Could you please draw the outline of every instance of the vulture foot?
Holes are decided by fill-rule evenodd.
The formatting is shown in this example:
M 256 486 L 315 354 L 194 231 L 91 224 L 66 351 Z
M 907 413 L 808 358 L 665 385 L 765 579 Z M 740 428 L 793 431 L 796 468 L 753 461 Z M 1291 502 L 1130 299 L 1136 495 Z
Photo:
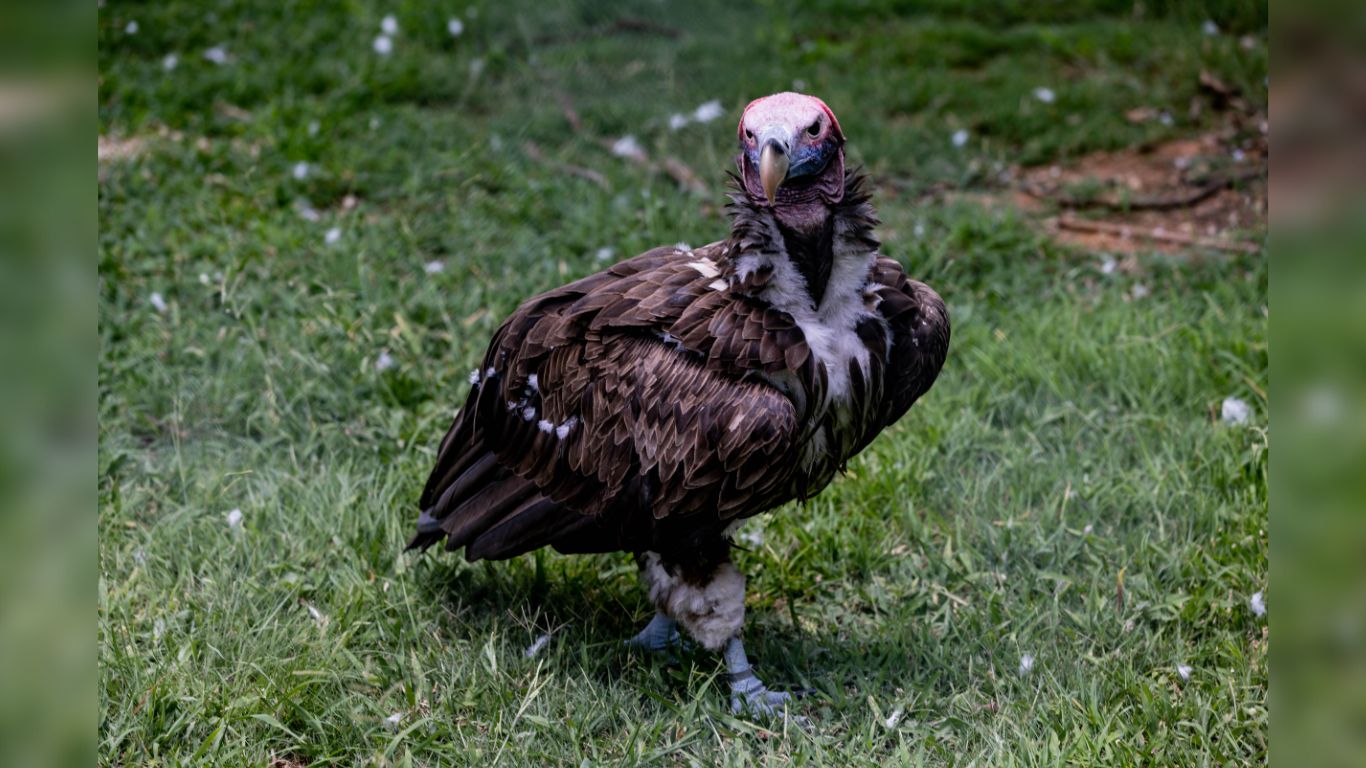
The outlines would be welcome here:
M 682 646 L 682 640 L 675 621 L 662 613 L 657 613 L 646 627 L 634 637 L 626 641 L 626 645 L 632 648 L 658 653 L 672 650 Z
M 780 718 L 786 715 L 786 704 L 795 698 L 792 693 L 772 691 L 757 677 L 749 663 L 741 639 L 737 636 L 730 639 L 724 651 L 731 694 L 731 711 L 736 714 L 744 713 L 759 717 Z M 805 717 L 793 716 L 797 724 L 805 724 Z

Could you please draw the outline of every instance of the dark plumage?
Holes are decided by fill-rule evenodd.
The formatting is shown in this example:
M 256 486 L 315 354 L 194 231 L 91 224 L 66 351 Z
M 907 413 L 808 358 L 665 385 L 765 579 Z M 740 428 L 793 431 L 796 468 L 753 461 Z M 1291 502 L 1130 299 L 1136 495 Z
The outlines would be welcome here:
M 907 277 L 897 262 L 877 255 L 876 220 L 861 175 L 843 170 L 843 135 L 828 108 L 814 98 L 783 94 L 752 103 L 740 125 L 742 152 L 730 197 L 732 229 L 728 239 L 698 248 L 660 247 L 527 301 L 497 331 L 445 440 L 419 503 L 421 512 L 411 548 L 442 541 L 471 560 L 508 558 L 548 545 L 566 553 L 626 551 L 637 554 L 664 620 L 678 619 L 705 647 L 720 648 L 740 630 L 733 614 L 743 617 L 743 576 L 738 609 L 729 582 L 727 526 L 795 499 L 806 499 L 826 486 L 846 461 L 902 415 L 932 385 L 948 353 L 949 325 L 944 304 L 932 289 Z M 760 181 L 789 170 L 782 153 L 803 157 L 804 177 L 785 176 L 771 203 Z M 822 133 L 809 140 L 813 119 Z

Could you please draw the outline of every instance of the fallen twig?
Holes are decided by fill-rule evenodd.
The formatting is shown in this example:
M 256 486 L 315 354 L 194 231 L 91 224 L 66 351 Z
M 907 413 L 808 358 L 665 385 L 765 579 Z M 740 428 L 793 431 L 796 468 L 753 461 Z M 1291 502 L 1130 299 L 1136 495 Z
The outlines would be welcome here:
M 593 169 L 557 161 L 547 157 L 538 145 L 530 141 L 523 143 L 523 151 L 533 161 L 547 165 L 559 171 L 588 180 L 606 190 L 610 190 L 610 185 L 605 176 Z
M 1105 235 L 1122 239 L 1139 239 L 1242 253 L 1256 253 L 1259 247 L 1252 243 L 1234 242 L 1185 234 L 1166 230 L 1160 227 L 1150 228 L 1100 221 L 1081 219 L 1064 215 L 1057 218 L 1056 223 L 1059 229 Z
M 1259 167 L 1241 169 L 1214 175 L 1197 187 L 1164 195 L 1138 196 L 1125 199 L 1109 195 L 1093 197 L 1077 197 L 1056 188 L 1047 188 L 1027 182 L 1021 185 L 1022 190 L 1031 196 L 1070 209 L 1102 208 L 1119 211 L 1156 210 L 1169 210 L 1193 206 L 1229 186 L 1263 176 L 1266 169 Z

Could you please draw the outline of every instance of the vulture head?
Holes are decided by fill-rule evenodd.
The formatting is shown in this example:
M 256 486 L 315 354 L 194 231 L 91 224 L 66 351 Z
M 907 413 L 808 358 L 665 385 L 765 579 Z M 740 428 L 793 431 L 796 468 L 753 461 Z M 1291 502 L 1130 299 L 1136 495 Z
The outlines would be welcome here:
M 831 205 L 841 201 L 844 191 L 844 138 L 835 115 L 820 98 L 791 92 L 783 92 L 758 99 L 750 103 L 743 112 L 737 131 L 741 151 L 737 161 L 744 190 L 755 203 L 766 204 L 778 211 L 818 204 Z

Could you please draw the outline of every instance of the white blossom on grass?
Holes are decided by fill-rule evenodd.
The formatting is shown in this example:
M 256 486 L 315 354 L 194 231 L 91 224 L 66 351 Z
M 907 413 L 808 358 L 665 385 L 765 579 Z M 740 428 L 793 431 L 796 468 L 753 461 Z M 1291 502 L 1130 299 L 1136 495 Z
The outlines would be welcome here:
M 965 129 L 958 129 L 951 135 L 951 140 L 954 147 L 961 148 L 967 144 L 970 136 L 969 132 Z
M 1158 121 L 1164 126 L 1169 127 L 1174 124 L 1174 119 L 1170 112 L 1164 111 L 1159 114 Z
M 615 249 L 611 247 L 603 247 L 596 250 L 594 257 L 596 261 L 605 262 L 613 259 L 616 253 Z
M 393 36 L 398 34 L 399 28 L 396 18 L 391 14 L 383 17 L 381 21 L 381 31 L 386 35 Z
M 292 176 L 297 180 L 304 180 L 309 176 L 311 169 L 309 163 L 300 161 L 294 164 L 291 171 Z
M 1224 399 L 1221 405 L 1221 419 L 1224 423 L 1232 425 L 1242 425 L 1248 421 L 1250 414 L 1250 407 L 1247 402 L 1237 397 L 1229 396 Z
M 444 262 L 437 260 L 428 261 L 424 266 L 424 272 L 429 275 L 438 274 L 444 272 L 445 267 Z
M 309 201 L 302 199 L 296 202 L 295 206 L 299 214 L 305 221 L 312 222 L 320 221 L 321 215 L 312 205 Z
M 452 17 L 447 22 L 447 32 L 453 37 L 458 37 L 462 35 L 464 30 L 464 23 L 458 17 Z
M 158 292 L 153 292 L 148 299 L 149 302 L 158 313 L 163 313 L 167 310 L 167 305 L 162 295 Z
M 471 77 L 476 78 L 486 69 L 486 61 L 482 58 L 474 58 L 469 63 L 469 68 Z
M 1249 601 L 1249 606 L 1254 615 L 1258 617 L 1264 616 L 1267 611 L 1264 598 L 1264 594 L 1261 590 L 1252 595 Z
M 162 60 L 162 68 L 166 71 L 172 71 L 177 68 L 179 60 L 177 54 L 173 53 L 169 53 L 164 56 Z
M 891 729 L 897 726 L 904 714 L 904 707 L 897 706 L 885 721 L 884 724 L 886 728 Z
M 645 160 L 645 154 L 643 149 L 636 138 L 632 135 L 626 135 L 616 140 L 613 144 L 611 148 L 612 153 L 619 157 L 636 160 Z
M 334 244 L 340 240 L 342 235 L 342 230 L 338 227 L 332 227 L 327 230 L 324 236 L 325 243 L 329 245 Z
M 135 20 L 130 20 L 126 25 L 124 30 L 127 35 L 135 35 L 139 30 L 139 23 Z
M 1034 97 L 1039 101 L 1046 104 L 1052 104 L 1056 99 L 1055 92 L 1046 87 L 1036 87 L 1033 92 Z
M 1035 661 L 1035 657 L 1029 653 L 1025 653 L 1021 655 L 1019 663 L 1018 671 L 1020 675 L 1027 675 L 1032 671 Z
M 320 131 L 320 124 L 318 120 L 314 120 L 309 122 L 306 129 L 309 136 L 317 136 Z
M 1145 298 L 1151 294 L 1151 290 L 1145 283 L 1137 283 L 1132 287 L 1131 292 L 1132 297 L 1137 300 Z
M 230 528 L 236 529 L 241 527 L 242 525 L 244 515 L 239 508 L 235 508 L 226 513 L 226 521 Z
M 404 716 L 401 712 L 399 713 L 395 713 L 385 718 L 384 722 L 387 727 L 392 730 L 397 730 Z
M 1190 678 L 1193 670 L 1191 666 L 1184 664 L 1178 664 L 1176 667 L 1177 675 L 1184 681 L 1188 681 Z
M 382 34 L 375 37 L 372 43 L 372 48 L 374 52 L 382 56 L 387 56 L 391 54 L 393 50 L 393 42 L 391 37 Z
M 228 63 L 229 59 L 229 54 L 224 46 L 214 46 L 206 50 L 203 55 L 204 59 L 217 65 L 224 65 Z
M 670 129 L 676 131 L 686 126 L 690 121 L 688 117 L 680 113 L 675 113 L 670 116 L 668 124 Z
M 534 658 L 548 643 L 551 637 L 547 634 L 542 634 L 536 638 L 534 642 L 524 651 L 527 658 Z
M 1218 25 L 1214 21 L 1206 19 L 1202 25 L 1202 31 L 1205 36 L 1217 36 L 1220 32 Z
M 1115 259 L 1107 256 L 1101 263 L 1100 270 L 1103 274 L 1109 275 L 1114 273 L 1117 267 L 1117 263 Z
M 913 227 L 913 235 L 917 238 L 923 238 L 927 232 L 923 222 L 916 222 Z
M 724 108 L 719 100 L 712 100 L 699 105 L 695 110 L 691 118 L 696 122 L 701 123 L 710 122 L 723 116 L 724 114 Z
M 377 357 L 374 363 L 375 370 L 381 372 L 394 368 L 395 362 L 387 350 L 383 350 Z
M 1240 148 L 1235 148 L 1231 154 L 1232 160 L 1237 163 L 1243 163 L 1246 159 L 1246 153 Z

